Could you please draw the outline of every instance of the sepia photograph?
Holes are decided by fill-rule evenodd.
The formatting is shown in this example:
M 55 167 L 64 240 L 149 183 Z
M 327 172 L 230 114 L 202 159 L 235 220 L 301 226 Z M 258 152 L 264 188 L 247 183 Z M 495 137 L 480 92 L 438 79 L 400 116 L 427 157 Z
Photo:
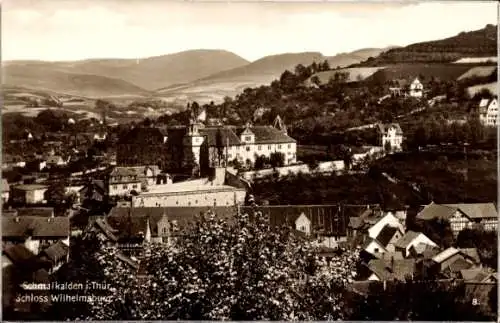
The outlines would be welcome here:
M 494 1 L 333 1 L 3 0 L 1 7 L 2 112 L 1 153 L 2 321 L 473 321 L 498 322 L 498 59 L 498 3 Z

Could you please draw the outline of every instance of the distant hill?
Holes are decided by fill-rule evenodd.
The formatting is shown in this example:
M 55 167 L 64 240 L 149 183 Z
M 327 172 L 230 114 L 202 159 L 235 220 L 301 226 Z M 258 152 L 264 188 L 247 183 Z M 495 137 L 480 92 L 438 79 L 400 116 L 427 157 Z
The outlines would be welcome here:
M 382 66 L 401 63 L 444 63 L 453 62 L 463 58 L 474 57 L 482 57 L 497 56 L 497 26 L 488 24 L 485 28 L 474 31 L 464 32 L 452 37 L 444 39 L 413 44 L 405 47 L 394 48 L 382 53 L 378 56 L 355 65 L 352 67 L 358 67 L 363 66 L 367 67 L 372 66 Z
M 328 60 L 330 66 L 334 67 L 338 66 L 342 67 L 359 62 L 369 57 L 376 56 L 387 49 L 368 48 L 359 50 L 349 53 L 343 53 L 329 57 L 317 52 L 290 53 L 267 56 L 246 65 L 211 75 L 191 83 L 168 86 L 157 91 L 156 95 L 168 99 L 185 100 L 183 101 L 196 100 L 201 102 L 220 101 L 226 96 L 232 97 L 248 87 L 254 87 L 270 84 L 273 80 L 278 79 L 285 70 L 293 71 L 298 64 L 309 65 L 314 62 L 321 62 Z
M 94 98 L 118 95 L 134 95 L 141 96 L 149 93 L 141 88 L 128 82 L 118 79 L 97 75 L 69 73 L 47 68 L 43 64 L 26 66 L 19 64 L 14 65 L 8 65 L 3 67 L 3 83 L 7 86 L 17 86 L 41 91 L 45 91 Z
M 77 74 L 85 74 L 120 79 L 147 90 L 153 90 L 174 84 L 190 82 L 218 72 L 246 65 L 248 61 L 231 52 L 220 50 L 191 50 L 177 53 L 141 59 L 92 59 L 79 61 L 63 62 L 21 61 L 8 61 L 3 66 L 14 67 L 21 67 L 26 70 L 25 74 L 29 74 L 31 69 L 36 70 L 40 68 L 50 71 Z

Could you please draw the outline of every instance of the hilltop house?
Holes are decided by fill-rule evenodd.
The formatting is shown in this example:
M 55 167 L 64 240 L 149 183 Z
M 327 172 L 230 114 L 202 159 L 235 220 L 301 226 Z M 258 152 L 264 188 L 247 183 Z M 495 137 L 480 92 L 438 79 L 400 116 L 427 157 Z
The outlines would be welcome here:
M 401 128 L 398 123 L 392 123 L 390 124 L 378 124 L 378 129 L 380 138 L 380 142 L 382 147 L 386 152 L 389 148 L 391 152 L 398 151 L 402 150 L 403 137 L 403 133 Z
M 422 98 L 423 96 L 423 85 L 418 78 L 417 79 L 416 77 L 410 85 L 409 96 L 417 98 Z
M 498 122 L 498 101 L 496 97 L 491 99 L 482 99 L 479 104 L 479 119 L 482 124 L 486 126 L 497 126 Z
M 466 228 L 473 228 L 474 225 L 480 225 L 486 230 L 497 230 L 498 224 L 498 213 L 494 204 L 492 203 L 472 203 L 450 204 L 437 204 L 433 202 L 427 205 L 417 214 L 416 219 L 425 221 L 437 218 L 449 221 L 453 233 L 456 237 L 460 231 Z

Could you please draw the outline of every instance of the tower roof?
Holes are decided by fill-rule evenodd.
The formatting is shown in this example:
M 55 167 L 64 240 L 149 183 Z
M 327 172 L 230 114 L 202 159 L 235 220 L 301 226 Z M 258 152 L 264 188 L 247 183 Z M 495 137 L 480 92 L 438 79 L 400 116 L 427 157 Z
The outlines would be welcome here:
M 285 131 L 286 131 L 286 127 L 283 121 L 279 115 L 277 115 L 273 123 L 273 127 L 274 127 L 280 130 Z

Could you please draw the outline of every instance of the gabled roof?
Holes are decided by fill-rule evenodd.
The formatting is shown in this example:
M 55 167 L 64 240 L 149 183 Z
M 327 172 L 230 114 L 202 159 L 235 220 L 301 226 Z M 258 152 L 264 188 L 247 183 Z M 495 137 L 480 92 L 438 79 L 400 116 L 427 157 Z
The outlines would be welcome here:
M 421 255 L 425 259 L 430 259 L 439 253 L 439 248 L 429 245 L 425 243 L 420 243 L 416 245 L 414 245 L 410 248 L 409 253 L 414 256 Z
M 404 236 L 399 239 L 395 244 L 395 246 L 400 248 L 404 248 L 408 247 L 409 244 L 420 235 L 424 233 L 422 233 L 413 231 L 407 231 L 404 235 Z
M 472 219 L 496 218 L 498 218 L 498 213 L 494 204 L 495 203 L 461 203 L 457 204 L 443 204 L 445 206 L 458 209 L 464 213 L 468 217 Z
M 35 257 L 35 255 L 28 249 L 22 244 L 10 244 L 3 248 L 3 253 L 11 260 L 14 265 L 17 264 L 25 262 Z
M 442 263 L 442 262 L 459 253 L 460 252 L 458 249 L 451 247 L 443 251 L 438 254 L 432 258 L 432 260 L 438 263 Z
M 222 144 L 224 146 L 228 145 L 232 146 L 239 145 L 240 141 L 238 137 L 232 129 L 227 127 L 207 127 L 200 130 L 200 134 L 206 137 L 207 142 L 209 147 L 213 147 L 217 146 L 217 133 L 220 132 Z
M 69 217 L 55 217 L 25 216 L 23 217 L 2 217 L 2 236 L 8 238 L 24 238 L 29 235 L 35 238 L 67 238 L 70 234 Z
M 63 259 L 68 256 L 69 251 L 69 247 L 61 241 L 58 241 L 42 251 L 42 254 L 46 255 L 48 259 L 55 263 L 62 259 Z
M 277 129 L 270 126 L 255 126 L 250 129 L 255 135 L 255 144 L 278 143 L 293 143 L 297 141 L 290 137 L 283 132 Z
M 415 269 L 415 259 L 373 259 L 369 261 L 368 267 L 374 274 L 378 276 L 380 280 L 395 280 L 395 279 L 403 281 L 407 276 L 413 276 Z
M 376 238 L 377 241 L 385 248 L 389 243 L 394 236 L 399 230 L 398 228 L 390 226 L 391 225 L 386 225 L 380 232 Z
M 64 161 L 62 157 L 57 155 L 53 156 L 49 156 L 46 160 L 47 163 L 52 164 L 56 164 L 60 162 L 63 162 Z
M 457 259 L 449 265 L 448 270 L 453 273 L 459 272 L 464 269 L 468 269 L 472 267 L 472 264 L 468 262 L 462 257 L 461 257 Z
M 433 202 L 429 203 L 431 204 L 425 206 L 417 215 L 416 218 L 422 220 L 430 220 L 436 218 L 445 220 L 449 219 L 454 215 L 458 208 L 444 205 L 437 204 Z
M 476 263 L 480 263 L 481 261 L 479 254 L 476 248 L 461 248 L 459 249 L 461 254 L 465 255 L 476 262 Z
M 475 282 L 483 282 L 491 278 L 492 278 L 497 281 L 497 274 L 495 273 L 489 272 L 482 268 L 473 268 L 469 269 L 466 269 L 460 270 L 461 277 L 466 281 Z
M 399 124 L 400 123 L 395 123 L 383 124 L 379 123 L 377 125 L 379 132 L 383 134 L 386 133 L 389 129 L 394 128 L 396 129 L 396 134 L 401 135 L 403 134 L 403 132 Z

